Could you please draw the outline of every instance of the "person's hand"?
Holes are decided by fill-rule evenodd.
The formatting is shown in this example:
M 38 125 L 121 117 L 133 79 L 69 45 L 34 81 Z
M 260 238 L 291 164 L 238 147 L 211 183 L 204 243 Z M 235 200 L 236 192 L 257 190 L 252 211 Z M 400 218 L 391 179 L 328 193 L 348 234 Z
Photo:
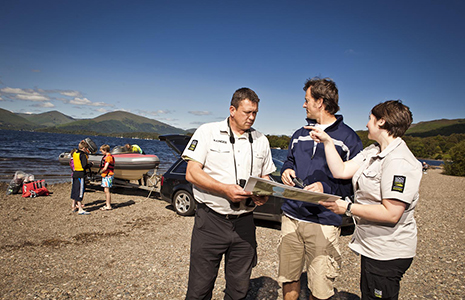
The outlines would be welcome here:
M 314 192 L 318 192 L 323 193 L 324 191 L 324 190 L 323 186 L 321 182 L 317 182 L 313 183 L 304 187 L 305 190 L 308 190 Z
M 225 190 L 225 195 L 230 201 L 235 202 L 239 202 L 244 200 L 252 196 L 253 196 L 252 192 L 247 192 L 243 190 L 243 188 L 238 185 L 234 184 L 227 184 Z
M 331 141 L 331 137 L 323 130 L 320 128 L 312 126 L 304 126 L 305 129 L 311 130 L 309 134 L 312 139 L 316 142 L 319 143 L 323 143 L 329 141 Z
M 328 209 L 337 214 L 343 214 L 346 212 L 348 204 L 349 203 L 343 200 L 337 200 L 335 201 L 319 201 L 319 204 L 323 206 Z
M 296 177 L 295 171 L 292 169 L 286 169 L 282 174 L 281 178 L 282 182 L 286 185 L 293 186 L 295 186 L 294 182 L 292 180 L 291 176 L 294 177 Z
M 270 196 L 258 196 L 252 195 L 251 197 L 254 202 L 257 206 L 260 206 L 264 204 L 268 201 L 269 197 Z

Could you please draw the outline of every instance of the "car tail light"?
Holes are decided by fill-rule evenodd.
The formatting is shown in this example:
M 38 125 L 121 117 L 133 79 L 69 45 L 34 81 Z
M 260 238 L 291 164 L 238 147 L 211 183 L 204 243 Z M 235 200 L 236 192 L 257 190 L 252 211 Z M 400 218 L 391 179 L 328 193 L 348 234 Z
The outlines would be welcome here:
M 160 186 L 163 186 L 164 180 L 164 176 L 161 176 Z

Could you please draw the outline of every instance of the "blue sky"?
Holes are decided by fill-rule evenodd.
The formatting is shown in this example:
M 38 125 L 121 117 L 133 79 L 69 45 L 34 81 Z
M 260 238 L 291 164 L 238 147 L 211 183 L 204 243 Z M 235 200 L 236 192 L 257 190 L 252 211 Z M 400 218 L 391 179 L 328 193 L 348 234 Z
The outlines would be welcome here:
M 465 82 L 465 2 L 460 0 L 428 1 L 346 1 L 122 1 L 69 1 L 3 0 L 0 11 L 0 107 L 15 112 L 41 112 L 56 110 L 76 118 L 92 118 L 112 110 L 123 110 L 158 120 L 183 129 L 197 127 L 202 123 L 221 120 L 228 116 L 230 99 L 236 89 L 246 86 L 256 91 L 261 100 L 255 128 L 265 133 L 290 135 L 305 123 L 303 86 L 306 79 L 316 76 L 333 78 L 339 88 L 341 113 L 346 123 L 356 130 L 364 130 L 370 109 L 379 102 L 398 98 L 411 108 L 415 122 L 443 119 L 465 118 L 462 87 Z

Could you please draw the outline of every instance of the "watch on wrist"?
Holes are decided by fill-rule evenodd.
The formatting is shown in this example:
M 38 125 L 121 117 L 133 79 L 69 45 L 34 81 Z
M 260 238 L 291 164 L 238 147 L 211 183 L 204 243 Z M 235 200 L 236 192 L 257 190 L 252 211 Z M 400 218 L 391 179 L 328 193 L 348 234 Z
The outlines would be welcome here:
M 351 208 L 352 204 L 353 203 L 349 202 L 345 212 L 345 215 L 349 217 L 353 217 L 352 216 Z

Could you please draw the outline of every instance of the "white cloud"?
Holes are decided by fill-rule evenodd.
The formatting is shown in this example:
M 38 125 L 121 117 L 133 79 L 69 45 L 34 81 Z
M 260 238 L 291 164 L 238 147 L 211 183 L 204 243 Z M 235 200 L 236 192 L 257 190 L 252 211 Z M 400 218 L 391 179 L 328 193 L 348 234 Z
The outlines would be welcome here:
M 1 92 L 5 94 L 9 94 L 11 99 L 30 101 L 48 101 L 51 99 L 47 96 L 41 94 L 31 89 L 27 89 L 13 88 L 7 87 L 5 88 L 0 89 L 0 93 Z
M 198 116 L 200 116 L 211 115 L 212 113 L 208 111 L 189 111 L 188 113 Z
M 8 87 L 0 89 L 0 92 L 11 94 L 26 94 L 29 93 L 24 90 L 19 88 L 13 88 Z
M 15 99 L 29 101 L 49 101 L 50 99 L 50 98 L 44 95 L 41 95 L 37 93 L 33 93 L 31 94 L 19 94 L 15 96 Z
M 96 106 L 113 106 L 113 105 L 102 102 L 93 102 L 86 98 L 80 98 L 76 97 L 68 102 L 71 104 L 77 105 Z
M 65 96 L 74 97 L 82 97 L 82 96 L 81 92 L 77 91 L 73 91 L 69 90 L 70 91 L 59 91 L 59 93 Z
M 95 110 L 95 111 L 103 113 L 109 112 L 110 111 L 104 108 L 99 108 Z
M 86 98 L 79 98 L 77 97 L 75 98 L 71 100 L 70 99 L 70 104 L 83 105 L 91 105 L 92 103 L 91 101 Z
M 154 111 L 146 112 L 151 115 L 156 116 L 167 114 L 171 114 L 173 112 L 169 110 L 156 110 L 158 111 Z
M 32 106 L 46 108 L 52 108 L 56 106 L 53 103 L 49 102 L 41 102 L 43 103 L 39 103 Z

